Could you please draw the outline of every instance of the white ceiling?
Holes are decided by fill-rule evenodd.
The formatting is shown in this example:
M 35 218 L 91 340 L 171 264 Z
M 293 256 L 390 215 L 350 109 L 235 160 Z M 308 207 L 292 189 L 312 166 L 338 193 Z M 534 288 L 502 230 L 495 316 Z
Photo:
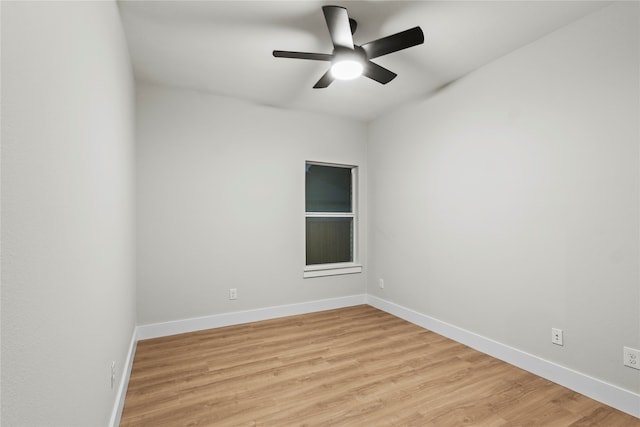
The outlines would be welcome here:
M 130 49 L 135 75 L 138 80 L 234 97 L 283 108 L 320 112 L 368 121 L 402 104 L 427 97 L 448 83 L 607 4 L 594 1 L 400 1 L 236 1 L 120 1 L 119 5 Z M 311 88 L 328 68 L 327 62 L 272 57 L 273 49 L 311 52 L 332 53 L 332 45 L 321 9 L 324 4 L 344 6 L 359 25 L 353 40 L 358 45 L 419 25 L 425 34 L 424 44 L 377 58 L 373 61 L 399 74 L 390 84 L 382 85 L 364 77 L 352 81 L 336 81 L 324 90 Z

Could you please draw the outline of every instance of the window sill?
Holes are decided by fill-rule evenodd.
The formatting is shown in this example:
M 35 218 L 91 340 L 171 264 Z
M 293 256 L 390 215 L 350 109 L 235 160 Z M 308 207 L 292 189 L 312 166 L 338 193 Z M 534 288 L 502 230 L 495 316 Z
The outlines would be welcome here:
M 361 273 L 362 271 L 362 265 L 353 263 L 346 263 L 344 264 L 327 264 L 307 266 L 304 269 L 303 277 L 308 278 L 339 275 Z

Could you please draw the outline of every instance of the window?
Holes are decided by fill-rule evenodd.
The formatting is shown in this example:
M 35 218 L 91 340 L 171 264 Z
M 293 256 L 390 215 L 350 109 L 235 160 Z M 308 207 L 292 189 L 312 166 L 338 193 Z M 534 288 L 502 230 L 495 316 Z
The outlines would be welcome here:
M 357 263 L 357 221 L 356 206 L 357 168 L 352 166 L 307 162 L 305 170 L 305 218 L 306 264 L 304 277 L 313 277 L 342 274 L 357 273 L 362 272 L 362 266 Z

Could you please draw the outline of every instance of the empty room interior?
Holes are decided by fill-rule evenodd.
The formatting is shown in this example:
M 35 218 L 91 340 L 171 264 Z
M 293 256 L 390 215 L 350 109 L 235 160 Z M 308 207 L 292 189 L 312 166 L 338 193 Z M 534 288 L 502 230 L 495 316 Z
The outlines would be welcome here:
M 640 426 L 640 3 L 633 1 L 167 1 L 36 2 L 1 1 L 1 19 L 1 354 L 0 424 L 5 427 L 216 425 Z M 358 69 L 350 77 L 338 74 L 347 61 Z

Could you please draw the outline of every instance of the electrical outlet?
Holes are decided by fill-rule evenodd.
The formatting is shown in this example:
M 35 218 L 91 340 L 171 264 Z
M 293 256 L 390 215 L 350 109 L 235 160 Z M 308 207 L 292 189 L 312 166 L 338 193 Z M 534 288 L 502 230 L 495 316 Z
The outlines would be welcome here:
M 551 338 L 552 343 L 561 346 L 563 346 L 563 330 L 555 328 L 552 328 L 552 340 Z
M 379 287 L 380 289 L 384 289 L 384 279 L 380 278 L 379 279 Z
M 634 349 L 627 347 L 623 347 L 624 358 L 624 362 L 623 360 L 624 365 L 632 368 L 640 370 L 640 350 Z
M 229 291 L 229 299 L 232 300 L 236 300 L 237 298 L 237 289 L 235 288 L 230 288 Z
M 115 367 L 115 361 L 112 361 L 111 368 L 111 375 L 110 379 L 111 383 L 111 389 L 113 389 L 115 384 L 115 376 L 116 372 Z

